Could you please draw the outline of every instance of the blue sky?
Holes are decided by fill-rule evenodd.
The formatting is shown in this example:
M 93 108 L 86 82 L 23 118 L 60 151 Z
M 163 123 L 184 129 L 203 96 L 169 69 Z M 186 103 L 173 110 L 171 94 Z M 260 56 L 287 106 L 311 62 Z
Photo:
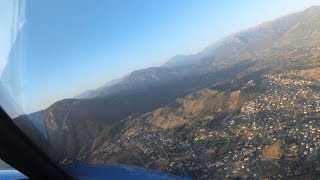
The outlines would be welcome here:
M 27 21 L 25 29 L 25 53 L 24 60 L 25 68 L 23 94 L 24 111 L 28 113 L 45 108 L 57 100 L 72 97 L 86 90 L 98 87 L 109 80 L 123 76 L 133 70 L 161 64 L 176 54 L 190 54 L 199 51 L 208 45 L 231 33 L 248 28 L 268 20 L 290 13 L 302 10 L 312 5 L 320 4 L 317 0 L 241 0 L 229 0 L 218 1 L 212 0 L 71 0 L 27 0 Z M 10 24 L 8 17 L 11 0 L 0 0 L 0 24 Z M 7 51 L 6 46 L 8 39 L 8 33 L 5 28 L 0 28 L 0 60 L 3 64 Z M 0 73 L 2 68 L 0 62 Z
M 10 50 L 10 45 L 11 37 L 10 33 L 11 33 L 12 5 L 12 0 L 1 0 L 0 5 L 0 26 L 1 24 L 0 33 L 0 72 L 1 72 L 3 68 L 7 57 Z

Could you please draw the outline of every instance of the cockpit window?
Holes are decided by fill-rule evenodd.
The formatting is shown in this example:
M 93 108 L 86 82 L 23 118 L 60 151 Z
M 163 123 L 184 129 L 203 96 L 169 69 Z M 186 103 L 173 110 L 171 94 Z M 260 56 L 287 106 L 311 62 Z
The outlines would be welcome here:
M 17 126 L 43 150 L 53 161 L 62 166 L 74 165 L 117 166 L 124 168 L 141 168 L 161 171 L 172 175 L 197 179 L 236 178 L 306 178 L 315 177 L 319 174 L 320 90 L 320 3 L 311 0 L 299 1 L 292 0 L 251 2 L 246 0 L 240 1 L 156 1 L 137 0 L 129 1 L 27 0 L 1 0 L 0 5 L 0 105 L 10 116 Z

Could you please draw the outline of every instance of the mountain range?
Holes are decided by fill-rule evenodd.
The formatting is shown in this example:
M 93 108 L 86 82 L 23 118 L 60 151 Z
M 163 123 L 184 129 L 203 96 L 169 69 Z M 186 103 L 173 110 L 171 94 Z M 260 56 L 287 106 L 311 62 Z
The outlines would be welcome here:
M 133 137 L 143 129 L 150 135 L 155 134 L 165 137 L 171 137 L 188 139 L 198 131 L 197 127 L 204 125 L 213 128 L 225 125 L 233 117 L 237 117 L 245 112 L 244 107 L 251 99 L 254 93 L 265 91 L 261 84 L 266 81 L 266 75 L 285 74 L 289 77 L 288 73 L 310 69 L 319 68 L 320 60 L 320 7 L 314 6 L 304 11 L 288 15 L 231 35 L 193 55 L 179 55 L 174 57 L 162 66 L 143 69 L 135 71 L 124 77 L 108 83 L 98 89 L 85 92 L 72 99 L 66 99 L 56 102 L 45 110 L 33 113 L 28 116 L 23 115 L 13 120 L 32 138 L 59 163 L 122 163 L 138 165 L 170 172 L 179 175 L 190 175 L 199 179 L 199 174 L 190 174 L 176 170 L 169 170 L 171 162 L 181 161 L 185 158 L 190 159 L 190 152 L 177 152 L 167 147 L 154 145 L 154 147 L 166 149 L 166 159 L 162 159 L 156 162 L 149 159 L 138 149 L 143 147 L 142 143 L 130 143 L 126 148 L 119 146 L 116 142 L 124 141 Z M 228 144 L 223 147 L 207 149 L 205 154 L 213 160 L 217 156 L 221 156 L 230 149 Z M 112 156 L 105 155 L 111 149 L 119 153 Z M 43 138 L 35 138 L 41 133 Z M 33 128 L 24 128 L 27 124 Z M 39 130 L 39 134 L 35 133 L 35 128 Z M 317 76 L 308 76 L 309 79 Z M 316 71 L 311 71 L 316 75 Z

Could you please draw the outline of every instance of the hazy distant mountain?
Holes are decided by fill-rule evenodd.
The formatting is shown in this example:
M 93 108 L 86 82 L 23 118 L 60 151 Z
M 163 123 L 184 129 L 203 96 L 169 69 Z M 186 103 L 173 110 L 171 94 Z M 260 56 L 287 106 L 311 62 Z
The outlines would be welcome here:
M 215 58 L 214 57 L 214 53 L 210 53 L 204 51 L 199 53 L 191 55 L 177 55 L 173 57 L 167 62 L 161 67 L 172 67 L 183 66 L 194 65 L 203 62 L 207 61 L 212 62 L 213 62 Z
M 95 96 L 99 96 L 100 92 L 109 87 L 116 84 L 122 80 L 121 78 L 119 79 L 115 79 L 107 82 L 102 86 L 97 89 L 93 90 L 89 90 L 82 93 L 76 96 L 75 98 L 83 99 L 97 97 Z
M 266 48 L 270 47 L 293 27 L 304 17 L 303 12 L 292 14 L 278 19 L 261 24 L 257 26 L 241 32 L 233 34 L 206 48 L 202 51 L 194 55 L 185 56 L 181 55 L 176 56 L 169 60 L 164 66 L 167 67 L 178 66 L 182 66 L 192 64 L 202 63 L 205 61 L 223 61 L 224 58 L 239 54 L 244 52 L 247 53 L 247 51 L 255 51 Z
M 293 28 L 303 20 L 310 10 L 309 8 L 308 10 L 282 17 L 273 21 L 264 23 L 245 31 L 231 35 L 216 43 L 206 48 L 202 51 L 193 55 L 178 55 L 174 57 L 162 66 L 160 67 L 149 68 L 135 71 L 115 84 L 103 87 L 91 92 L 95 97 L 102 97 L 107 95 L 141 87 L 145 87 L 153 83 L 164 83 L 170 80 L 182 79 L 189 76 L 195 76 L 213 71 L 218 65 L 223 63 L 230 59 L 234 61 L 253 59 L 257 57 L 251 54 L 267 49 L 272 49 L 276 47 L 277 43 L 281 41 L 290 31 Z
M 247 96 L 251 96 L 253 92 L 257 92 L 262 89 L 249 88 L 254 84 L 263 81 L 263 75 L 267 73 L 286 72 L 292 70 L 311 68 L 319 66 L 320 52 L 320 7 L 313 7 L 301 12 L 288 15 L 229 36 L 196 54 L 186 56 L 180 55 L 173 58 L 161 67 L 155 67 L 135 71 L 123 78 L 109 83 L 96 90 L 89 91 L 80 95 L 81 99 L 70 99 L 58 101 L 44 111 L 37 112 L 32 115 L 38 121 L 42 121 L 45 131 L 40 123 L 34 122 L 42 134 L 46 134 L 49 142 L 59 154 L 60 161 L 64 163 L 71 162 L 88 162 L 92 163 L 101 162 L 144 163 L 144 161 L 135 157 L 126 150 L 127 155 L 120 156 L 109 159 L 105 156 L 100 159 L 100 155 L 105 153 L 109 142 L 117 135 L 122 137 L 122 133 L 136 126 L 130 122 L 146 124 L 151 132 L 160 128 L 162 133 L 171 133 L 171 129 L 184 125 L 194 128 L 200 123 L 193 118 L 206 118 L 208 120 L 231 117 L 239 113 Z M 139 148 L 133 144 L 131 148 Z M 215 117 L 210 117 L 210 114 L 215 114 Z M 130 156 L 129 161 L 125 161 Z
M 106 96 L 110 94 L 117 93 L 130 90 L 131 91 L 138 88 L 143 88 L 153 83 L 164 83 L 170 80 L 175 80 L 187 77 L 207 73 L 218 67 L 217 65 L 232 61 L 246 60 L 260 58 L 255 54 L 263 50 L 273 51 L 280 47 L 280 45 L 289 34 L 294 37 L 295 32 L 299 31 L 297 27 L 309 22 L 306 18 L 316 20 L 313 18 L 317 17 L 317 7 L 313 7 L 305 11 L 285 16 L 278 19 L 261 24 L 248 30 L 233 34 L 210 46 L 198 53 L 193 55 L 177 55 L 160 67 L 150 68 L 135 71 L 122 79 L 118 79 L 109 83 L 96 90 L 91 90 L 86 92 L 77 97 L 85 97 L 89 98 Z M 316 31 L 317 26 L 316 22 L 313 25 Z M 307 27 L 299 27 L 303 29 Z M 295 43 L 291 43 L 292 46 Z M 307 26 L 308 29 L 312 30 Z

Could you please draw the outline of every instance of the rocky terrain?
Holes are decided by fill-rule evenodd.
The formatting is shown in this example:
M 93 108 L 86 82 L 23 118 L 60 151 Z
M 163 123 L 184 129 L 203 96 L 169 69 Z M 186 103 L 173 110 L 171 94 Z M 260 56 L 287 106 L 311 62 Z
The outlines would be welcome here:
M 120 80 L 84 94 L 78 99 L 69 99 L 58 101 L 45 110 L 29 115 L 32 123 L 42 134 L 51 149 L 44 149 L 60 163 L 84 163 L 88 164 L 119 163 L 141 166 L 146 168 L 157 169 L 176 175 L 190 176 L 197 179 L 228 178 L 234 177 L 283 179 L 288 178 L 311 178 L 320 175 L 320 157 L 319 153 L 320 139 L 320 20 L 320 7 L 315 6 L 294 14 L 288 15 L 229 36 L 195 55 L 185 56 L 176 56 L 163 66 L 135 71 Z M 26 116 L 20 116 L 14 120 L 19 123 Z

